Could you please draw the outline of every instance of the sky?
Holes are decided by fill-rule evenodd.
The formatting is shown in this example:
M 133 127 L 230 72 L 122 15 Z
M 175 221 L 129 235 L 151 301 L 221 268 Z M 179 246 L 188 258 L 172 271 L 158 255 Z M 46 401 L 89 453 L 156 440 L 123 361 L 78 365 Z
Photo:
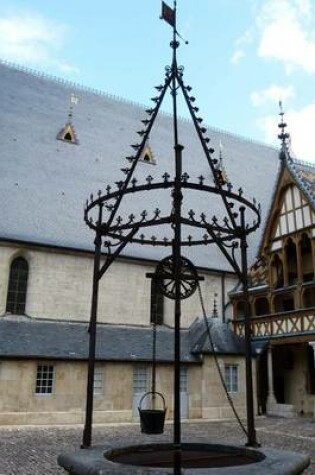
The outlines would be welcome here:
M 182 41 L 178 50 L 178 63 L 184 66 L 184 82 L 193 87 L 193 94 L 205 123 L 213 127 L 278 147 L 279 100 L 282 102 L 287 130 L 290 134 L 292 155 L 300 159 L 315 162 L 315 1 L 308 0 L 177 0 L 177 30 L 189 44 Z M 63 0 L 0 0 L 0 59 L 7 61 L 145 105 L 150 104 L 150 98 L 155 95 L 154 86 L 164 81 L 165 67 L 171 63 L 170 41 L 173 29 L 165 22 L 159 19 L 161 8 L 161 0 L 99 0 L 67 2 Z M 189 111 L 179 104 L 180 116 L 188 117 Z M 165 112 L 170 112 L 170 99 L 164 105 Z M 168 4 L 173 8 L 173 0 L 168 0 Z

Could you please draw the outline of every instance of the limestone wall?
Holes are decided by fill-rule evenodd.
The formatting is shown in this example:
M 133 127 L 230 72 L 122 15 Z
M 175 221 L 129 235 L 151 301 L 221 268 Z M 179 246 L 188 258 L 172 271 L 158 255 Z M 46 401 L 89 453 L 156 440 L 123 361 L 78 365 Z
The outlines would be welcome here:
M 71 361 L 55 361 L 9 360 L 0 362 L 0 424 L 61 424 L 84 423 L 84 417 L 86 394 L 87 363 Z M 130 422 L 135 420 L 132 410 L 133 404 L 133 373 L 135 365 L 141 363 L 126 363 L 102 362 L 97 364 L 102 373 L 102 388 L 100 393 L 94 396 L 94 423 L 117 422 Z M 212 419 L 232 417 L 231 409 L 228 404 L 212 357 L 205 357 L 203 365 L 195 364 L 186 366 L 188 373 L 188 386 L 186 395 L 188 399 L 188 412 L 187 417 L 191 419 L 208 418 Z M 166 401 L 168 420 L 173 418 L 173 364 L 164 364 L 157 367 L 156 390 L 162 392 Z M 232 394 L 233 400 L 241 416 L 245 416 L 245 367 L 243 358 L 231 357 L 220 358 L 220 364 L 224 372 L 224 363 L 238 364 L 240 369 L 239 393 Z M 55 376 L 52 394 L 35 394 L 37 364 L 46 364 L 53 365 L 55 370 Z M 148 378 L 146 390 L 150 390 L 150 376 L 151 366 L 147 363 Z
M 93 266 L 93 254 L 63 252 L 49 249 L 21 248 L 2 245 L 0 249 L 0 314 L 5 314 L 6 301 L 9 271 L 12 260 L 19 255 L 25 257 L 29 264 L 29 275 L 26 305 L 26 314 L 35 318 L 42 318 L 75 321 L 88 321 L 90 313 Z M 154 271 L 154 266 L 143 262 L 131 261 L 120 259 L 115 262 L 100 282 L 98 318 L 100 322 L 148 325 L 150 320 L 150 279 L 146 278 L 146 273 Z M 221 274 L 204 273 L 205 280 L 201 284 L 206 309 L 208 314 L 212 314 L 214 294 L 217 294 L 218 309 L 220 313 L 221 291 Z M 182 327 L 188 327 L 196 317 L 201 315 L 201 307 L 197 291 L 191 298 L 183 301 L 182 316 Z M 165 323 L 173 326 L 173 301 L 165 298 Z M 227 278 L 226 293 L 235 284 L 235 280 Z

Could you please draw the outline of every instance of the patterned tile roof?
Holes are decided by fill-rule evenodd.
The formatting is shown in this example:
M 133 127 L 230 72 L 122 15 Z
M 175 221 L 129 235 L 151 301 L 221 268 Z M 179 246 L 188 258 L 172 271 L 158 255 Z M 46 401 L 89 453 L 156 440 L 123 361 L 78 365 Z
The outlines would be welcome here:
M 83 206 L 89 195 L 124 178 L 120 168 L 129 166 L 124 157 L 130 155 L 130 144 L 137 143 L 137 133 L 145 116 L 144 107 L 69 83 L 0 63 L 0 95 L 1 105 L 0 126 L 1 134 L 0 189 L 2 203 L 0 225 L 0 240 L 16 240 L 83 250 L 93 250 L 94 237 L 83 221 Z M 235 189 L 243 188 L 245 196 L 250 199 L 254 197 L 261 203 L 263 219 L 266 215 L 278 164 L 277 151 L 270 147 L 213 128 L 207 127 L 211 143 L 216 150 L 214 157 L 218 158 L 220 141 L 223 145 L 224 166 Z M 171 116 L 161 113 L 158 117 L 150 137 L 150 145 L 156 164 L 139 163 L 136 175 L 143 182 L 149 173 L 157 181 L 167 170 L 173 177 L 173 141 Z M 179 120 L 179 139 L 185 147 L 183 155 L 183 168 L 194 180 L 202 174 L 211 184 L 211 177 L 198 139 L 190 121 Z M 216 247 L 200 246 L 186 250 L 184 254 L 197 265 L 222 270 L 232 270 Z M 154 192 L 142 196 L 141 202 L 126 201 L 124 211 L 140 213 L 145 206 L 149 213 L 157 207 L 169 213 L 171 205 L 169 192 Z M 212 200 L 196 193 L 188 197 L 183 206 L 194 210 L 198 216 L 202 212 L 209 216 L 216 214 L 220 219 L 220 204 L 214 196 Z M 133 245 L 124 249 L 124 255 L 140 258 L 158 260 L 165 257 L 165 249 Z M 72 93 L 78 98 L 78 103 L 73 106 L 72 123 L 76 133 L 78 144 L 56 139 L 58 134 L 68 121 L 69 100 Z M 253 261 L 258 244 L 260 232 L 249 238 L 249 262 Z
M 311 205 L 315 210 L 315 164 L 310 163 L 297 160 L 298 159 L 293 159 L 288 162 L 288 166 L 296 181 L 298 186 L 301 190 L 308 198 Z

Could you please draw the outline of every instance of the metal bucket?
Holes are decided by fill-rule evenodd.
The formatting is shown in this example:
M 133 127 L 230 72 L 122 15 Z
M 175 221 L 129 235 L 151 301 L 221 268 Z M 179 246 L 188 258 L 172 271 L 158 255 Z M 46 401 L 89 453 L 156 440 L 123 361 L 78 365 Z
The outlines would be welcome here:
M 166 411 L 165 401 L 164 397 L 161 393 L 155 392 L 146 392 L 142 397 L 139 403 L 138 409 L 139 413 L 140 419 L 141 432 L 148 434 L 161 434 L 164 430 L 164 426 Z M 151 394 L 151 400 L 154 400 L 156 395 L 159 395 L 162 400 L 163 404 L 163 409 L 158 409 L 152 408 L 146 409 L 142 408 L 142 404 L 145 398 Z

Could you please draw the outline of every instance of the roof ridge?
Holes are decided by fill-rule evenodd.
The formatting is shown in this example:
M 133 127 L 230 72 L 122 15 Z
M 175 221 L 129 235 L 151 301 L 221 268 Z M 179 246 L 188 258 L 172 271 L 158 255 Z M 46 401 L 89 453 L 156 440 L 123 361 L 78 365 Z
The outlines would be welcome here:
M 12 69 L 30 74 L 36 77 L 45 79 L 66 86 L 71 86 L 75 88 L 84 92 L 89 92 L 99 96 L 103 96 L 116 101 L 125 103 L 129 103 L 136 106 L 141 108 L 146 107 L 145 105 L 133 100 L 129 99 L 95 88 L 73 81 L 41 71 L 6 60 L 0 59 L 0 64 L 1 64 Z
M 298 165 L 306 166 L 315 170 L 315 162 L 311 162 L 306 160 L 303 160 L 295 158 L 293 159 L 292 157 L 292 163 Z
M 83 92 L 87 92 L 119 102 L 132 105 L 142 109 L 146 108 L 148 104 L 143 104 L 134 100 L 125 98 L 108 92 L 85 85 L 57 76 L 28 67 L 8 60 L 4 60 L 0 58 L 0 64 L 15 70 L 26 73 L 31 74 L 32 76 L 45 79 L 55 83 L 70 87 L 73 87 Z M 213 132 L 242 140 L 246 142 L 259 145 L 276 151 L 278 149 L 273 145 L 238 134 L 206 123 L 207 127 Z M 192 119 L 188 117 L 179 116 L 180 121 L 187 123 L 191 123 Z M 160 112 L 162 116 L 172 117 L 172 113 L 161 110 Z

